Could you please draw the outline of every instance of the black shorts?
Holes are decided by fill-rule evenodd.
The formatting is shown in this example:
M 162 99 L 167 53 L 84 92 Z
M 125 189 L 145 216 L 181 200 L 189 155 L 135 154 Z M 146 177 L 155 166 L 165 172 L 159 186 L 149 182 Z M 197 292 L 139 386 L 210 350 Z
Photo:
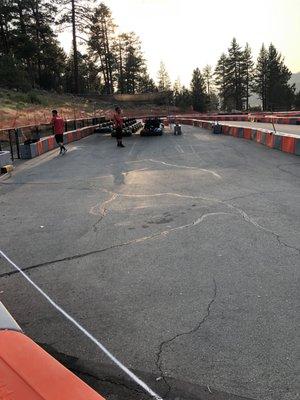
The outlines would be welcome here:
M 120 127 L 116 127 L 116 138 L 118 139 L 122 139 L 122 128 Z
M 57 144 L 62 143 L 63 145 L 63 134 L 57 134 L 55 135 L 55 139 L 57 143 Z

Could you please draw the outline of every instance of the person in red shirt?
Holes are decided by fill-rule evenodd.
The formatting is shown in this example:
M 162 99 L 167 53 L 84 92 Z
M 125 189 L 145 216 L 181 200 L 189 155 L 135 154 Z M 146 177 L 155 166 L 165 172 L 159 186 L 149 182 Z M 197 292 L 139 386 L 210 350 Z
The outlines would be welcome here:
M 57 110 L 53 110 L 52 113 L 52 118 L 51 122 L 53 126 L 54 133 L 56 141 L 60 148 L 60 154 L 64 155 L 67 151 L 67 149 L 64 145 L 63 140 L 64 126 L 64 122 L 63 118 L 59 116 Z
M 120 147 L 125 147 L 122 142 L 123 123 L 123 119 L 120 107 L 116 106 L 115 111 L 113 118 L 115 126 L 116 132 L 117 146 Z

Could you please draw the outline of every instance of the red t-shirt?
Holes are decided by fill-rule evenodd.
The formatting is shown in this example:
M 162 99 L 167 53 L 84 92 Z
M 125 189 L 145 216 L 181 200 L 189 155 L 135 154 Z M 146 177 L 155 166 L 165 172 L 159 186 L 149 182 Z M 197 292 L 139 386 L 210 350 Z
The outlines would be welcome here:
M 122 129 L 123 125 L 123 118 L 121 114 L 115 113 L 113 119 L 114 117 L 114 122 L 116 127 L 121 127 Z
M 64 132 L 64 121 L 62 117 L 58 116 L 52 118 L 52 121 L 51 121 L 54 127 L 54 133 L 55 135 L 59 134 L 63 134 Z

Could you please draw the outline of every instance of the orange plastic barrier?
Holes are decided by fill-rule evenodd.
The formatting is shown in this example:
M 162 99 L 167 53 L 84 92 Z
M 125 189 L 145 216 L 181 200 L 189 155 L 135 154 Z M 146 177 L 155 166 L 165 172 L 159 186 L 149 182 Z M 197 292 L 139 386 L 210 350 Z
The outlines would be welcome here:
M 0 399 L 14 400 L 105 400 L 86 384 L 68 370 L 31 340 L 22 333 L 13 331 L 0 331 Z
M 295 146 L 296 140 L 294 137 L 284 136 L 282 138 L 282 151 L 285 152 L 294 154 L 295 152 Z
M 272 148 L 274 147 L 274 139 L 275 137 L 273 133 L 269 132 L 266 135 L 266 146 Z

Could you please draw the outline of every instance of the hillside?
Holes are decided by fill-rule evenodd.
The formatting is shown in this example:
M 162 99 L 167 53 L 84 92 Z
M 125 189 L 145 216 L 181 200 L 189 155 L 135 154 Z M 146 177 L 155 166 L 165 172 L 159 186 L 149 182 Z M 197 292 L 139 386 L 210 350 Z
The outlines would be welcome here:
M 65 119 L 79 119 L 87 116 L 91 117 L 94 115 L 102 115 L 111 116 L 115 104 L 110 101 L 97 101 L 71 95 L 60 95 L 56 93 L 43 91 L 33 91 L 26 93 L 19 92 L 11 90 L 0 89 L 0 129 L 7 128 L 13 128 L 17 126 L 31 125 L 49 122 L 52 109 L 57 109 Z M 155 115 L 176 111 L 176 108 L 172 107 L 167 108 L 153 104 L 145 103 L 134 103 L 124 102 L 120 104 L 124 111 L 124 116 L 129 115 L 140 116 L 146 114 L 151 114 Z

